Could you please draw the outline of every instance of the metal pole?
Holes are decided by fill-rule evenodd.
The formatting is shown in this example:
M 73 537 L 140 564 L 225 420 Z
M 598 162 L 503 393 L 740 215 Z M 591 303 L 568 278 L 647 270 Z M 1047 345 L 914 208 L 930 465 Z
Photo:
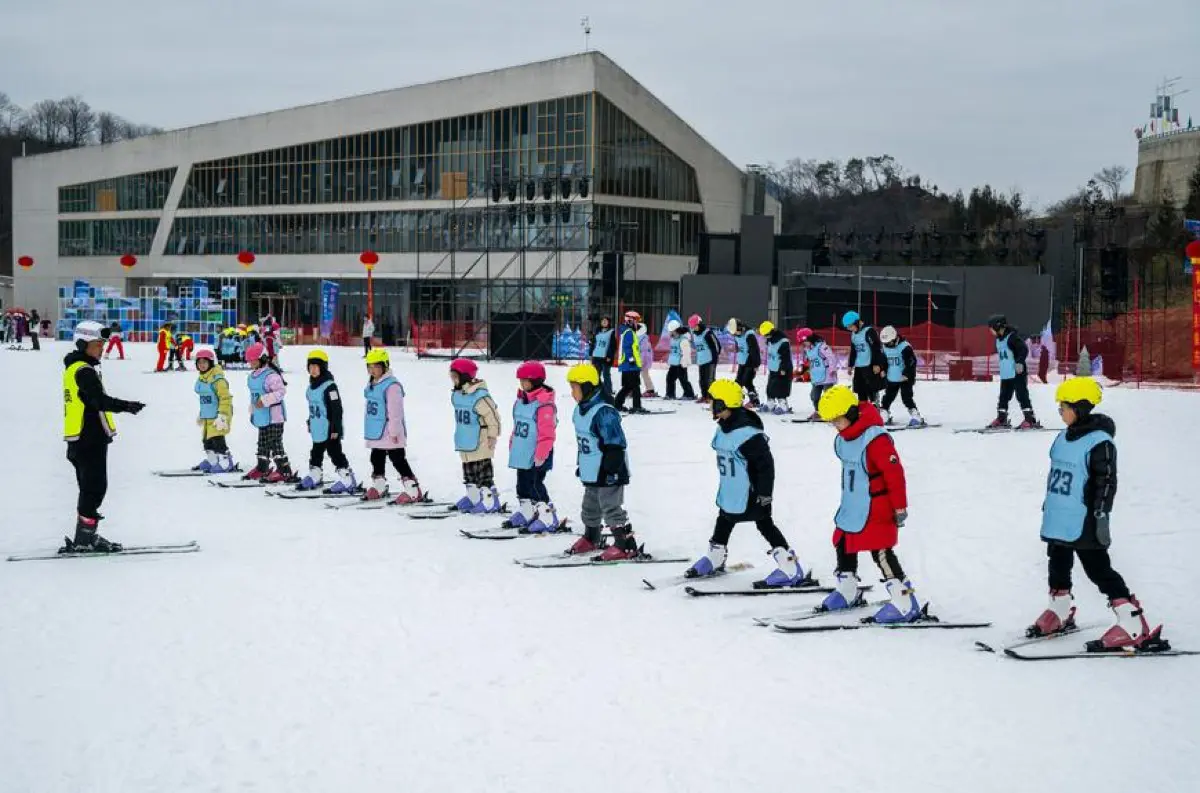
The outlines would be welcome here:
M 915 313 L 914 315 L 915 289 L 915 268 L 910 268 L 910 317 L 909 328 L 913 328 Z
M 1077 293 L 1076 336 L 1076 351 L 1078 360 L 1082 346 L 1081 339 L 1082 325 L 1083 281 L 1085 247 L 1081 244 L 1079 249 L 1078 258 Z
M 862 309 L 862 265 L 861 262 L 858 266 L 857 304 L 856 309 L 861 315 Z

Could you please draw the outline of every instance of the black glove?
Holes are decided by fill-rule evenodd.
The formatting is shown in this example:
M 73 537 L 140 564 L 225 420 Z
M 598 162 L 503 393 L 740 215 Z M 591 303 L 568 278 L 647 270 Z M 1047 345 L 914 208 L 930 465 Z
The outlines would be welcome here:
M 1111 544 L 1111 538 L 1109 524 L 1110 523 L 1109 514 L 1098 510 L 1093 513 L 1095 525 L 1096 538 L 1099 544 L 1106 548 Z
M 138 402 L 126 402 L 125 411 L 134 415 L 138 415 L 145 406 L 145 403 Z
M 773 496 L 760 495 L 756 497 L 755 502 L 760 511 L 769 515 L 772 509 Z

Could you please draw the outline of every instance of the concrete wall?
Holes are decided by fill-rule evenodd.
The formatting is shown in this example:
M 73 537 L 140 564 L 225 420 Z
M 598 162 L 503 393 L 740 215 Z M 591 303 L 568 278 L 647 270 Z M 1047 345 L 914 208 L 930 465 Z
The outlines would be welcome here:
M 1138 146 L 1138 160 L 1135 176 L 1134 194 L 1138 204 L 1153 205 L 1160 203 L 1165 187 L 1171 186 L 1176 206 L 1182 206 L 1188 197 L 1187 182 L 1200 160 L 1200 129 L 1179 131 L 1142 139 Z

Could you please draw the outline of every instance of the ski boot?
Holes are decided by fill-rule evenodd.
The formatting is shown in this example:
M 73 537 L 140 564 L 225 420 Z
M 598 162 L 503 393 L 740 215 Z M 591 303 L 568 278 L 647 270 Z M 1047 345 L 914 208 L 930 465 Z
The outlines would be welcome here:
M 509 528 L 526 529 L 529 525 L 530 521 L 535 517 L 536 513 L 532 500 L 526 499 L 520 499 L 516 510 L 503 522 L 502 527 Z
M 631 526 L 627 524 L 623 526 L 610 527 L 614 543 L 604 549 L 598 558 L 599 561 L 609 562 L 635 559 L 641 555 L 642 550 L 638 545 Z
M 377 500 L 385 498 L 389 493 L 389 489 L 387 481 L 385 477 L 373 477 L 369 486 L 364 496 L 364 500 Z
M 727 558 L 727 550 L 725 545 L 710 543 L 708 552 L 697 560 L 684 574 L 684 578 L 699 578 L 714 575 L 724 571 Z
M 270 462 L 263 458 L 259 458 L 255 467 L 245 474 L 242 479 L 248 481 L 254 481 L 265 480 L 271 471 Z
M 528 525 L 528 532 L 532 534 L 537 533 L 552 533 L 558 530 L 560 523 L 554 505 L 548 502 L 540 502 L 534 505 L 535 517 Z
M 986 429 L 997 429 L 1012 428 L 1006 412 L 998 413 L 996 418 L 986 426 Z
M 482 514 L 497 513 L 501 511 L 501 505 L 497 489 L 493 486 L 489 488 L 480 488 L 480 501 L 471 509 L 472 514 Z
M 1116 623 L 1112 626 L 1097 640 L 1087 642 L 1086 649 L 1090 652 L 1110 652 L 1126 650 L 1152 651 L 1156 649 L 1167 649 L 1166 642 L 1160 638 L 1162 625 L 1151 629 L 1144 615 L 1144 610 L 1135 596 L 1131 594 L 1128 599 L 1121 598 L 1111 601 L 1110 606 L 1116 616 Z
M 338 478 L 326 492 L 332 495 L 341 495 L 353 493 L 358 488 L 358 484 L 353 473 L 350 469 L 346 468 L 337 470 Z
M 642 392 L 642 398 L 657 398 L 657 394 L 655 390 L 650 389 Z
M 124 548 L 121 544 L 108 540 L 97 533 L 98 524 L 101 517 L 89 518 L 82 516 L 77 516 L 74 538 L 64 537 L 64 545 L 57 551 L 62 554 L 73 553 L 114 553 L 119 552 Z
M 264 477 L 263 481 L 268 484 L 299 484 L 301 481 L 298 475 L 294 472 L 286 464 L 279 466 Z
M 1041 429 L 1042 426 L 1032 411 L 1026 411 L 1024 414 L 1024 419 L 1020 425 L 1018 425 L 1017 430 Z
M 1026 631 L 1026 637 L 1031 638 L 1069 632 L 1075 628 L 1074 616 L 1076 612 L 1071 591 L 1051 589 L 1049 603 L 1044 611 Z
M 457 512 L 469 513 L 473 511 L 476 506 L 480 504 L 480 489 L 477 485 L 471 484 L 466 484 L 466 493 L 455 503 L 454 508 Z
M 600 543 L 599 539 L 601 531 L 598 527 L 597 529 L 585 529 L 585 534 L 574 542 L 565 552 L 567 556 L 593 553 L 600 550 Z
M 894 426 L 894 419 L 891 414 L 889 410 L 883 410 L 881 411 L 885 426 Z
M 910 417 L 907 427 L 924 427 L 926 422 L 917 409 L 912 411 L 910 411 Z
M 915 596 L 911 582 L 897 579 L 888 579 L 884 584 L 890 598 L 875 614 L 871 619 L 872 622 L 886 624 L 915 622 L 922 617 L 922 607 Z
M 304 491 L 318 489 L 323 483 L 323 472 L 321 468 L 311 467 L 309 473 L 301 479 L 297 486 L 298 490 Z
M 209 450 L 205 452 L 206 458 L 191 469 L 207 475 L 217 472 L 215 469 L 219 462 L 219 455 L 214 451 Z
M 754 582 L 753 586 L 757 589 L 770 589 L 799 586 L 806 581 L 807 577 L 793 550 L 781 547 L 775 547 L 769 552 L 776 564 L 776 568 L 764 579 Z
M 406 506 L 419 503 L 423 500 L 424 495 L 418 483 L 414 479 L 404 478 L 401 482 L 401 491 L 394 501 L 395 505 Z
M 211 468 L 211 473 L 215 474 L 228 473 L 233 472 L 237 470 L 237 466 L 229 453 L 218 454 L 218 462 Z
M 865 604 L 859 589 L 860 580 L 855 572 L 839 572 L 835 573 L 837 582 L 833 591 L 826 596 L 820 605 L 819 610 L 826 611 L 842 610 Z

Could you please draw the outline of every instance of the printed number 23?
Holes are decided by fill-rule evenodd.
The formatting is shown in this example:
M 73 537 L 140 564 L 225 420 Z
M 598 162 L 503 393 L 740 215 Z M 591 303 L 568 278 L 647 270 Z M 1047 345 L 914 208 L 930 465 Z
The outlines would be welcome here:
M 1050 473 L 1049 485 L 1048 489 L 1051 494 L 1055 494 L 1067 496 L 1071 495 L 1073 480 L 1073 473 L 1059 469 L 1052 469 Z

